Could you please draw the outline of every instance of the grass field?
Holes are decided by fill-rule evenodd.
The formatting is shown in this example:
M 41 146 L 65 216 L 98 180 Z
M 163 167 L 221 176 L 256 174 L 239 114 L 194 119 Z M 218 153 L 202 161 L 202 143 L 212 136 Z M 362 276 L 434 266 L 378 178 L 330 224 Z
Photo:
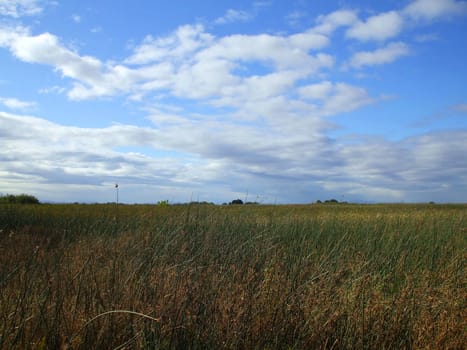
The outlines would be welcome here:
M 272 206 L 255 205 L 231 206 L 195 205 L 191 206 L 95 205 L 0 205 L 0 349 L 339 349 L 464 349 L 467 342 L 467 307 L 466 270 L 467 205 L 332 205 Z

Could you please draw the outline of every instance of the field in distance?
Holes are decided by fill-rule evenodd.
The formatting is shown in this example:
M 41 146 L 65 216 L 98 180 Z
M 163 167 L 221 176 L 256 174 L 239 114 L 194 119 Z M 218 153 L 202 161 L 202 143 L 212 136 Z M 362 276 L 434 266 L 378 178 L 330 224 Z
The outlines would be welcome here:
M 358 205 L 344 204 L 219 206 L 209 205 L 46 205 L 0 204 L 0 349 L 112 349 L 356 349 L 462 349 L 467 342 L 466 267 L 467 205 Z

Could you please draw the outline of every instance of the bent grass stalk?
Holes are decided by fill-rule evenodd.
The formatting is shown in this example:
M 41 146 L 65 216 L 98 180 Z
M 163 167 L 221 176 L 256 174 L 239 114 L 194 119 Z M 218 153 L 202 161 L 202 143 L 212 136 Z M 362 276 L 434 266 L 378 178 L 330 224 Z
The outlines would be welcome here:
M 126 314 L 135 315 L 142 318 L 148 319 L 155 322 L 160 322 L 160 318 L 155 318 L 151 316 L 138 312 L 130 310 L 111 310 L 107 311 L 97 315 L 88 321 L 69 339 L 69 343 L 71 344 L 73 340 L 77 337 L 79 333 L 96 320 L 104 316 L 112 314 Z

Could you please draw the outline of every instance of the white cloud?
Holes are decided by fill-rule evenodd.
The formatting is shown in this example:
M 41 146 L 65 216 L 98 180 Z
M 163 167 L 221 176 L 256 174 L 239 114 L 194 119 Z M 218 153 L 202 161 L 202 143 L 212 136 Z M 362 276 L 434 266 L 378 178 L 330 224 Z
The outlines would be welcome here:
M 155 38 L 148 36 L 141 45 L 134 49 L 134 54 L 125 61 L 130 64 L 146 64 L 170 59 L 179 62 L 189 63 L 190 59 L 195 55 L 195 59 L 209 59 L 214 57 L 245 61 L 252 60 L 274 61 L 278 63 L 287 61 L 289 56 L 293 58 L 299 55 L 303 57 L 307 56 L 309 50 L 322 48 L 330 43 L 325 36 L 311 32 L 298 33 L 287 37 L 263 34 L 257 35 L 235 35 L 227 36 L 217 39 L 212 35 L 205 32 L 202 25 L 179 27 L 175 32 L 166 37 Z
M 323 81 L 323 82 L 316 84 L 304 86 L 298 89 L 298 91 L 301 97 L 309 99 L 323 100 L 327 98 L 332 90 L 333 88 L 333 84 L 329 81 Z
M 467 136 L 466 131 L 457 131 L 455 132 L 440 132 L 414 136 L 398 142 L 391 142 L 380 139 L 366 140 L 355 145 L 351 145 L 341 150 L 346 160 L 346 166 L 341 170 L 346 174 L 351 174 L 352 181 L 347 185 L 341 181 L 336 182 L 344 191 L 348 191 L 352 188 L 359 192 L 369 190 L 369 198 L 374 195 L 385 200 L 429 201 L 436 197 L 443 201 L 448 200 L 462 202 L 462 195 L 457 194 L 453 188 L 467 188 L 467 179 L 465 172 L 467 162 L 462 155 L 467 149 L 467 144 L 461 140 Z M 378 188 L 382 191 L 386 191 L 389 196 L 384 196 L 373 191 Z
M 10 49 L 15 56 L 23 61 L 30 63 L 38 63 L 50 65 L 62 73 L 63 76 L 83 82 L 92 87 L 93 95 L 100 96 L 115 93 L 120 87 L 109 84 L 103 73 L 104 66 L 98 59 L 88 56 L 80 56 L 74 52 L 66 48 L 60 44 L 57 37 L 49 33 L 46 33 L 35 36 L 20 36 L 10 43 Z M 80 91 L 83 85 L 76 82 L 74 90 Z M 118 67 L 114 67 L 114 74 L 123 73 Z M 74 91 L 70 91 L 70 97 L 77 97 Z
M 42 4 L 41 6 L 42 1 L 34 0 L 0 0 L 0 15 L 13 17 L 14 18 L 18 18 L 24 16 L 33 16 L 39 14 L 43 11 Z
M 73 86 L 67 95 L 72 99 L 85 99 L 102 96 L 109 96 L 121 93 L 137 95 L 149 91 L 157 91 L 163 89 L 171 89 L 176 96 L 200 99 L 219 97 L 223 91 L 243 90 L 254 81 L 274 81 L 274 86 L 290 86 L 290 77 L 294 76 L 295 80 L 316 72 L 322 68 L 332 66 L 333 60 L 331 56 L 323 54 L 311 55 L 307 51 L 327 45 L 328 41 L 324 36 L 310 32 L 299 33 L 287 37 L 268 35 L 234 35 L 215 40 L 213 36 L 205 32 L 201 26 L 183 26 L 168 37 L 155 39 L 150 37 L 146 38 L 142 45 L 135 48 L 135 53 L 124 62 L 128 64 L 138 64 L 139 68 L 131 68 L 126 65 L 104 63 L 91 56 L 82 56 L 61 44 L 56 36 L 48 33 L 33 36 L 21 31 L 0 32 L 3 45 L 8 47 L 17 58 L 25 62 L 51 65 L 64 77 L 73 79 Z M 259 62 L 263 65 L 271 67 L 276 73 L 264 79 L 253 78 L 249 80 L 236 74 L 236 70 L 250 62 Z M 278 78 L 282 76 L 287 80 L 282 83 Z M 246 84 L 243 89 L 237 84 Z M 291 75 L 290 71 L 295 69 L 296 73 Z
M 202 48 L 206 47 L 213 41 L 214 37 L 204 31 L 203 25 L 185 25 L 180 27 L 169 36 L 154 38 L 151 36 L 147 36 L 141 45 L 135 48 L 133 55 L 124 61 L 129 64 L 147 64 L 153 62 L 159 62 L 163 60 L 172 60 L 181 61 L 190 57 L 193 53 Z
M 205 32 L 201 25 L 181 27 L 167 37 L 159 38 L 146 38 L 142 44 L 134 49 L 134 54 L 125 61 L 132 64 L 149 65 L 153 62 L 172 61 L 172 73 L 163 86 L 179 97 L 195 99 L 206 99 L 218 105 L 238 105 L 247 98 L 269 97 L 280 94 L 287 88 L 293 87 L 294 82 L 316 73 L 321 69 L 332 66 L 334 62 L 330 55 L 323 54 L 311 55 L 308 51 L 326 46 L 330 42 L 325 36 L 308 31 L 287 36 L 273 35 L 234 35 L 217 38 Z M 149 81 L 143 85 L 149 90 L 161 88 L 153 84 L 161 84 L 161 79 Z M 250 64 L 265 67 L 266 73 L 259 73 L 248 70 Z
M 465 131 L 433 133 L 415 136 L 401 141 L 388 141 L 383 139 L 359 137 L 357 142 L 343 144 L 326 136 L 327 127 L 320 119 L 304 118 L 301 112 L 296 119 L 293 114 L 284 116 L 284 125 L 293 124 L 294 128 L 275 128 L 271 125 L 243 124 L 232 121 L 194 120 L 179 113 L 171 115 L 155 110 L 153 127 L 139 127 L 128 125 L 116 125 L 103 128 L 82 128 L 59 125 L 36 117 L 16 115 L 0 112 L 0 146 L 4 151 L 0 156 L 0 183 L 5 191 L 26 189 L 28 193 L 37 193 L 40 199 L 49 199 L 59 183 L 60 192 L 81 193 L 76 200 L 92 199 L 107 201 L 104 193 L 112 192 L 111 183 L 121 183 L 123 199 L 125 190 L 138 189 L 135 193 L 165 194 L 172 201 L 188 201 L 190 192 L 210 186 L 206 200 L 225 201 L 238 192 L 254 188 L 256 193 L 270 197 L 278 194 L 283 201 L 304 200 L 303 194 L 309 195 L 337 193 L 347 199 L 380 200 L 431 200 L 434 195 L 445 200 L 462 201 L 462 192 L 457 189 L 467 187 L 466 169 L 467 135 Z M 346 104 L 351 97 L 366 95 L 357 88 L 338 83 L 332 85 L 330 95 L 348 96 L 335 98 Z M 137 147 L 144 147 L 156 152 L 157 156 L 143 155 Z M 147 201 L 148 197 L 140 196 L 130 201 Z
M 12 43 L 15 40 L 20 37 L 26 36 L 29 34 L 29 30 L 25 27 L 21 26 L 10 27 L 2 26 L 0 23 L 0 47 L 9 47 Z
M 49 33 L 45 33 L 35 36 L 31 36 L 25 30 L 13 28 L 0 30 L 0 45 L 8 47 L 14 56 L 25 62 L 50 65 L 64 77 L 73 79 L 73 87 L 67 94 L 72 99 L 85 99 L 131 92 L 135 89 L 147 89 L 146 82 L 151 81 L 167 81 L 167 77 L 171 74 L 171 64 L 163 63 L 137 69 L 132 69 L 119 64 L 105 64 L 93 56 L 82 56 L 61 44 L 56 36 Z M 159 84 L 159 88 L 164 85 Z
M 375 40 L 382 41 L 393 37 L 399 34 L 403 27 L 403 18 L 397 11 L 390 11 L 370 17 L 365 22 L 359 21 L 347 30 L 346 35 L 348 37 L 364 41 Z
M 12 110 L 26 110 L 34 108 L 36 105 L 34 102 L 24 101 L 14 98 L 0 97 L 0 104 L 2 104 L 6 107 Z
M 286 37 L 266 34 L 254 35 L 233 35 L 224 37 L 209 47 L 199 52 L 195 57 L 199 60 L 209 60 L 215 58 L 222 58 L 234 61 L 244 62 L 253 61 L 259 61 L 265 63 L 271 63 L 279 69 L 284 69 L 294 67 L 300 67 L 306 71 L 315 69 L 316 64 L 321 65 L 308 52 L 314 49 L 318 49 L 328 45 L 329 40 L 324 36 L 310 32 L 306 32 L 292 35 Z M 327 55 L 320 55 L 321 58 L 328 57 Z
M 293 89 L 297 81 L 320 75 L 321 71 L 334 66 L 334 56 L 322 53 L 311 53 L 327 46 L 330 42 L 328 38 L 312 29 L 287 36 L 266 34 L 252 35 L 233 35 L 217 38 L 206 32 L 201 25 L 180 27 L 168 36 L 155 38 L 148 36 L 141 45 L 135 47 L 132 55 L 122 63 L 105 63 L 92 56 L 83 56 L 63 45 L 56 36 L 46 33 L 34 36 L 21 29 L 0 31 L 0 41 L 19 59 L 26 62 L 50 65 L 64 77 L 72 80 L 72 88 L 67 92 L 70 99 L 79 100 L 120 94 L 127 95 L 134 100 L 141 100 L 146 93 L 170 93 L 178 97 L 201 100 L 214 105 L 231 106 L 238 106 L 250 100 L 267 99 L 287 93 Z M 353 14 L 349 12 L 337 12 L 322 21 L 337 23 L 351 23 Z M 353 65 L 375 64 L 375 59 L 371 60 L 362 56 L 370 53 L 361 53 L 354 56 Z M 249 66 L 262 67 L 263 71 L 250 70 Z M 385 52 L 377 52 L 372 55 L 382 56 Z M 388 46 L 387 50 L 394 50 L 395 46 Z
M 405 7 L 402 12 L 406 15 L 412 18 L 419 20 L 431 20 L 439 18 L 465 14 L 467 13 L 467 2 L 463 1 L 447 0 L 415 0 Z
M 93 192 L 93 200 L 106 200 L 95 196 L 106 187 L 106 183 L 119 181 L 122 185 L 122 192 L 126 187 L 153 188 L 152 193 L 178 192 L 184 186 L 179 183 L 184 182 L 187 186 L 195 182 L 193 175 L 182 161 L 174 159 L 149 157 L 137 152 L 118 152 L 116 148 L 134 145 L 151 144 L 151 140 L 157 139 L 158 133 L 154 130 L 122 125 L 99 129 L 90 129 L 62 126 L 35 117 L 14 115 L 0 112 L 0 146 L 6 153 L 0 154 L 0 182 L 5 190 L 16 191 L 27 188 L 29 193 L 38 193 L 43 198 L 59 197 L 57 189 L 61 192 L 76 193 L 83 200 Z
M 374 102 L 375 100 L 368 95 L 367 91 L 363 88 L 354 86 L 344 83 L 338 83 L 333 86 L 333 90 L 329 97 L 324 101 L 323 108 L 325 115 L 334 115 L 340 113 L 352 111 L 359 108 L 363 106 Z
M 49 33 L 44 33 L 36 36 L 25 35 L 16 37 L 14 41 L 9 43 L 10 49 L 15 56 L 23 61 L 30 63 L 38 63 L 52 65 L 62 72 L 63 76 L 68 76 L 74 78 L 80 78 L 84 80 L 91 79 L 101 69 L 102 65 L 97 59 L 89 56 L 82 56 L 82 57 L 60 44 L 57 37 Z
M 226 13 L 221 17 L 217 18 L 215 21 L 216 24 L 224 24 L 238 22 L 246 22 L 251 20 L 254 16 L 251 14 L 245 11 L 230 9 L 228 9 Z
M 239 79 L 228 86 L 220 87 L 220 97 L 212 103 L 216 106 L 227 106 L 239 108 L 243 107 L 247 104 L 252 103 L 256 103 L 259 101 L 268 101 L 285 93 L 292 90 L 297 80 L 301 77 L 300 72 L 289 70 L 276 72 L 260 76 L 256 75 L 242 78 L 236 78 Z
M 353 67 L 358 68 L 365 66 L 379 65 L 393 62 L 394 61 L 399 58 L 410 54 L 410 50 L 407 44 L 400 42 L 394 42 L 390 43 L 383 47 L 374 51 L 370 51 L 358 52 L 353 55 L 349 61 L 349 65 Z
M 321 15 L 316 19 L 317 25 L 312 30 L 318 33 L 322 33 L 328 35 L 340 27 L 345 26 L 349 26 L 357 22 L 358 18 L 355 12 L 351 10 L 339 10 L 331 13 L 327 15 Z
M 38 92 L 41 94 L 60 94 L 64 93 L 66 89 L 64 87 L 58 86 L 51 86 L 53 87 L 48 87 L 39 89 Z
M 180 97 L 185 97 L 195 99 L 206 99 L 218 96 L 223 88 L 232 84 L 236 84 L 237 78 L 230 73 L 234 68 L 234 64 L 224 59 L 218 59 L 214 58 L 209 60 L 201 60 L 191 65 L 182 65 L 175 76 L 173 83 L 173 90 L 174 94 Z
M 363 88 L 340 82 L 341 83 L 333 83 L 329 81 L 324 81 L 320 83 L 304 86 L 299 89 L 298 92 L 302 98 L 314 100 L 321 104 L 321 109 L 319 114 L 324 116 L 331 115 L 335 115 L 339 113 L 348 112 L 359 108 L 365 105 L 375 102 L 376 100 L 370 96 L 367 91 Z

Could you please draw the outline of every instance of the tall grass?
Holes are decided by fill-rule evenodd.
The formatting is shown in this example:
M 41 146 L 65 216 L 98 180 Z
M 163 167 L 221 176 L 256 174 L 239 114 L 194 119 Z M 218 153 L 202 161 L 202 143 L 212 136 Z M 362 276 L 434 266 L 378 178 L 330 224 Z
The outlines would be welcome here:
M 382 205 L 242 206 L 120 206 L 117 221 L 113 205 L 49 205 L 31 206 L 1 205 L 0 213 L 0 349 L 81 349 L 100 348 L 141 349 L 463 349 L 466 343 L 466 253 L 467 207 L 462 205 Z

